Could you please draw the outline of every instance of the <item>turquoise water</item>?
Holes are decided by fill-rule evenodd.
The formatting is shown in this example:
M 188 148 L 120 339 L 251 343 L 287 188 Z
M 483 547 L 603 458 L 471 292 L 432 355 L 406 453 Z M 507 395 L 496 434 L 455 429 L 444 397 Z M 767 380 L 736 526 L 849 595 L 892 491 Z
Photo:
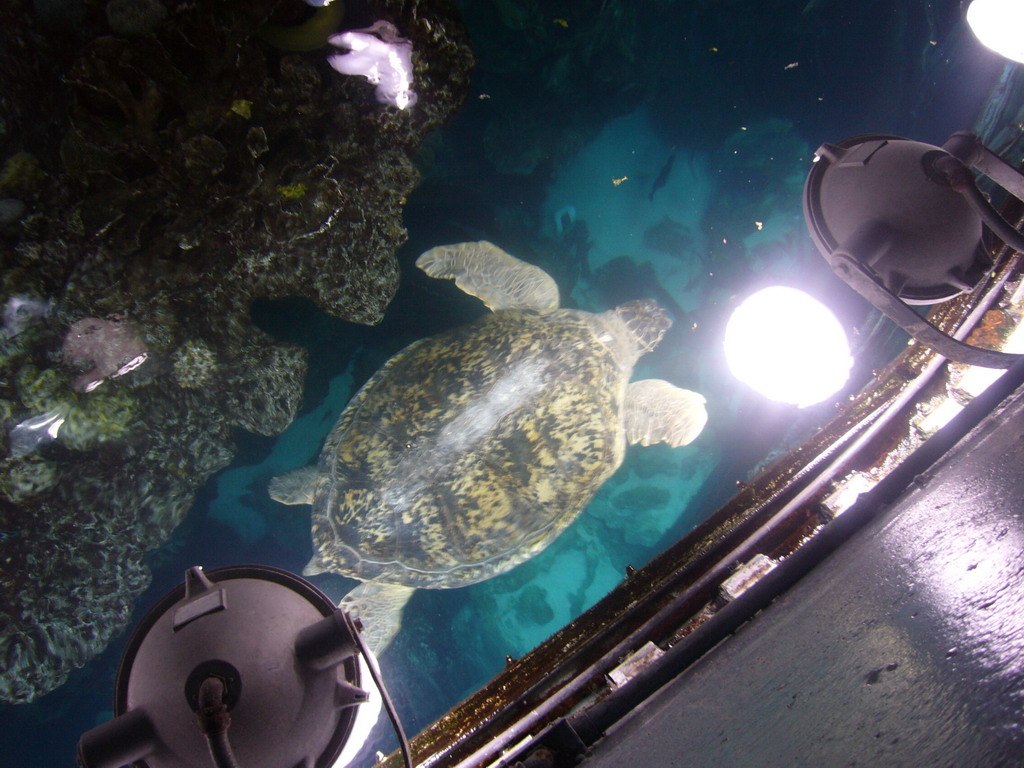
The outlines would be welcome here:
M 635 447 L 576 522 L 544 552 L 508 573 L 459 590 L 420 590 L 406 608 L 401 632 L 380 661 L 407 730 L 416 733 L 500 671 L 508 654 L 518 658 L 597 601 L 623 578 L 627 565 L 641 566 L 704 519 L 770 459 L 799 442 L 834 413 L 834 403 L 868 381 L 870 372 L 898 352 L 906 338 L 888 329 L 830 273 L 808 239 L 801 209 L 802 186 L 816 146 L 862 133 L 888 133 L 939 144 L 951 133 L 978 123 L 1005 149 L 1019 139 L 1020 99 L 1011 68 L 973 41 L 956 2 L 808 2 L 564 0 L 457 2 L 477 63 L 460 110 L 412 151 L 420 179 L 413 190 L 395 169 L 394 200 L 369 198 L 364 206 L 397 205 L 408 237 L 325 218 L 337 238 L 377 238 L 394 249 L 401 279 L 379 322 L 372 326 L 330 316 L 293 282 L 279 289 L 252 258 L 253 281 L 266 288 L 244 303 L 252 324 L 277 342 L 306 350 L 301 407 L 267 434 L 202 418 L 245 383 L 238 373 L 221 392 L 195 394 L 189 424 L 227 435 L 234 454 L 180 501 L 182 518 L 145 543 L 135 579 L 150 586 L 128 606 L 109 644 L 32 702 L 4 703 L 0 742 L 15 764 L 70 766 L 78 734 L 109 717 L 114 672 L 130 626 L 193 565 L 267 564 L 299 572 L 311 556 L 308 508 L 279 505 L 266 495 L 270 477 L 311 463 L 350 396 L 392 355 L 416 339 L 457 326 L 485 312 L 478 301 L 415 270 L 415 257 L 435 245 L 485 239 L 548 271 L 558 283 L 564 306 L 600 312 L 628 299 L 653 297 L 670 313 L 675 325 L 657 349 L 639 362 L 633 378 L 661 378 L 706 395 L 711 421 L 695 443 L 681 448 Z M 768 402 L 732 379 L 724 365 L 720 341 L 729 312 L 744 295 L 772 282 L 802 287 L 832 305 L 850 337 L 858 361 L 846 392 L 804 411 Z M 113 311 L 69 278 L 62 284 L 26 255 L 43 237 L 40 223 L 24 217 L 3 225 L 5 292 L 25 291 L 34 268 L 47 275 L 34 289 L 61 301 L 60 314 L 41 321 L 57 330 L 66 319 Z M 15 135 L 17 110 L 8 103 L 2 156 L 30 150 L 50 179 L 40 188 L 10 186 L 0 197 L 22 197 L 42 215 L 73 203 L 101 172 L 95 164 L 57 195 L 48 185 L 73 174 L 74 141 L 44 143 Z M 361 194 L 345 165 L 388 150 L 396 107 L 378 104 L 368 83 L 344 87 L 337 102 L 358 115 L 373 115 L 378 134 L 357 133 L 346 157 L 336 136 L 309 129 L 304 146 L 330 145 L 338 160 L 317 172 L 350 181 L 341 196 Z M 25 51 L 39 35 L 73 39 L 82 51 L 107 33 L 100 3 L 83 3 L 84 30 L 76 37 L 60 24 L 79 6 L 21 3 L 23 15 L 7 34 Z M 165 290 L 206 295 L 231 266 L 212 259 L 178 282 L 176 267 L 144 268 L 130 290 L 150 297 Z M 4 573 L 11 585 L 27 579 L 66 598 L 71 582 L 83 585 L 74 598 L 85 612 L 105 581 L 121 578 L 106 555 L 96 554 L 94 580 Z M 31 496 L 4 502 L 1 546 L 16 548 L 37 529 L 26 517 L 65 513 Z M 319 181 L 291 172 L 286 161 L 266 162 L 282 209 L 298 217 Z M 161 243 L 187 240 L 171 212 L 135 232 L 134 260 L 164 259 Z M 108 389 L 132 393 L 171 373 L 173 354 L 160 363 L 155 325 L 149 326 L 152 360 Z M 149 435 L 130 430 L 88 450 L 106 452 L 110 487 L 136 478 L 110 479 Z M 379 18 L 408 19 L 401 4 L 350 1 L 343 28 L 362 27 Z M 220 320 L 197 302 L 194 315 L 179 316 L 179 338 L 199 338 Z M 316 69 L 325 89 L 343 76 L 326 67 L 322 48 L 288 58 Z M 295 131 L 314 117 L 300 109 L 309 78 L 286 94 Z M 63 469 L 85 460 L 59 445 L 41 447 L 39 456 Z M 327 573 L 311 580 L 337 600 L 356 582 Z M 13 353 L 59 362 L 59 344 L 39 334 L 40 350 Z M 101 517 L 87 525 L 100 541 L 117 539 L 116 524 Z M 459 21 L 424 0 L 417 14 L 457 28 Z M 310 285 L 323 273 L 281 261 L 265 269 L 292 270 Z M 429 110 L 440 97 L 418 81 L 419 99 L 408 110 Z M 28 57 L 5 77 L 25 81 L 42 62 Z M 283 24 L 304 18 L 305 7 L 297 1 L 277 11 Z M 383 729 L 369 749 L 392 750 L 393 738 Z M 101 207 L 141 205 L 137 198 L 111 196 Z M 238 183 L 230 194 L 259 196 L 263 187 Z M 216 160 L 201 141 L 192 165 Z M 205 215 L 213 232 L 224 212 L 213 205 Z M 73 72 L 74 53 L 47 64 Z M 286 130 L 268 152 L 287 155 Z M 179 5 L 168 1 L 169 18 L 154 25 L 176 23 Z M 18 622 L 33 614 L 32 603 L 19 606 Z M 242 240 L 217 240 L 218 254 Z M 273 56 L 262 42 L 239 43 Z M 59 535 L 76 536 L 73 517 Z M 443 74 L 443 55 L 430 62 Z

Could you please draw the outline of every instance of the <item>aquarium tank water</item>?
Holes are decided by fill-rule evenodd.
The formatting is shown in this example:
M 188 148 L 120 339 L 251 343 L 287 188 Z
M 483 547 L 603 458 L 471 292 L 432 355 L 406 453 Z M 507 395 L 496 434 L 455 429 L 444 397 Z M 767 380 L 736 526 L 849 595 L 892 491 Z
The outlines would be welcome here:
M 0 744 L 5 765 L 70 767 L 80 734 L 112 718 L 116 669 L 134 626 L 191 568 L 257 564 L 305 575 L 333 601 L 373 616 L 364 622 L 407 733 L 415 734 L 602 598 L 625 577 L 692 530 L 772 461 L 808 437 L 907 344 L 907 336 L 843 284 L 816 252 L 805 225 L 800 196 L 817 146 L 846 137 L 880 133 L 941 145 L 953 131 L 972 130 L 1012 163 L 1020 160 L 1024 97 L 1021 68 L 978 42 L 958 0 L 332 0 L 9 0 L 0 11 L 0 413 Z M 730 319 L 749 297 L 768 287 L 800 292 L 825 312 L 839 369 L 814 395 L 796 395 L 784 378 L 767 397 L 752 385 L 757 373 L 791 374 L 807 361 L 788 356 L 794 336 L 772 308 L 752 309 L 758 361 L 737 377 L 724 344 Z M 367 767 L 397 746 L 391 727 L 381 720 L 353 764 Z

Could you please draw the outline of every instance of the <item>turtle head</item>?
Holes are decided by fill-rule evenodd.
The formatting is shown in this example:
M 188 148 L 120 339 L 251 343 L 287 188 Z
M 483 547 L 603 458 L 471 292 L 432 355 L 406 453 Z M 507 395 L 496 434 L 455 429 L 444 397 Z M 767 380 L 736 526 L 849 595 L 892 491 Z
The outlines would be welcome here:
M 665 311 L 652 299 L 627 302 L 599 316 L 598 341 L 608 347 L 620 365 L 626 370 L 631 369 L 639 357 L 655 348 L 671 325 L 671 320 Z
M 659 306 L 654 300 L 645 299 L 627 302 L 617 307 L 612 311 L 624 324 L 636 347 L 636 356 L 638 357 L 654 349 L 671 326 L 672 322 L 666 311 Z

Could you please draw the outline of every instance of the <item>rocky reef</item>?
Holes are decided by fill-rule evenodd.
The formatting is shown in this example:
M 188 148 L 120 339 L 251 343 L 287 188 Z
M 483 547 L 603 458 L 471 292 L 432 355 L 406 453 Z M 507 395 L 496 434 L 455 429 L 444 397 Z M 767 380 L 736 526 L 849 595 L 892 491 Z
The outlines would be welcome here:
M 188 511 L 199 486 L 233 459 L 233 429 L 273 435 L 288 426 L 299 407 L 307 353 L 274 341 L 249 322 L 254 299 L 306 296 L 327 313 L 356 323 L 377 324 L 398 286 L 396 250 L 406 238 L 401 209 L 418 176 L 411 159 L 425 136 L 452 116 L 464 102 L 473 61 L 460 20 L 445 0 L 374 0 L 335 6 L 328 18 L 298 0 L 227 0 L 213 4 L 171 0 L 83 0 L 60 3 L 14 0 L 0 9 L 0 299 L 6 310 L 0 337 L 0 414 L 6 421 L 0 441 L 0 700 L 29 702 L 60 685 L 71 671 L 99 653 L 129 621 L 134 601 L 150 582 L 144 554 L 163 543 Z M 417 104 L 405 110 L 376 102 L 371 83 L 333 71 L 316 36 L 365 25 L 387 19 L 412 45 Z M 70 328 L 88 318 L 92 355 L 64 353 Z M 95 350 L 104 332 L 120 347 L 104 357 Z M 119 353 L 126 349 L 145 359 L 126 370 Z M 273 43 L 301 37 L 302 51 Z

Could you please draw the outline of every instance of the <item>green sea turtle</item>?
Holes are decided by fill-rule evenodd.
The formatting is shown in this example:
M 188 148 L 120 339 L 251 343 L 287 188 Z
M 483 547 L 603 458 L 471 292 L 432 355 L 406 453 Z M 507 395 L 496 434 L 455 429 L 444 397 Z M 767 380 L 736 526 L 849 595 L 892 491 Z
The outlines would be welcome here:
M 558 288 L 549 275 L 484 241 L 436 247 L 420 255 L 416 265 L 433 277 L 453 279 L 462 290 L 483 300 L 492 312 L 463 327 L 415 342 L 391 358 L 351 399 L 326 441 L 317 464 L 273 479 L 270 496 L 285 504 L 311 504 L 314 555 L 303 573 L 335 572 L 364 581 L 341 604 L 362 620 L 370 647 L 382 652 L 399 628 L 402 609 L 415 588 L 456 588 L 497 576 L 539 553 L 569 526 L 622 461 L 627 443 L 685 445 L 699 434 L 707 420 L 703 396 L 654 379 L 628 383 L 636 360 L 656 346 L 672 322 L 653 300 L 632 301 L 600 314 L 558 308 Z

